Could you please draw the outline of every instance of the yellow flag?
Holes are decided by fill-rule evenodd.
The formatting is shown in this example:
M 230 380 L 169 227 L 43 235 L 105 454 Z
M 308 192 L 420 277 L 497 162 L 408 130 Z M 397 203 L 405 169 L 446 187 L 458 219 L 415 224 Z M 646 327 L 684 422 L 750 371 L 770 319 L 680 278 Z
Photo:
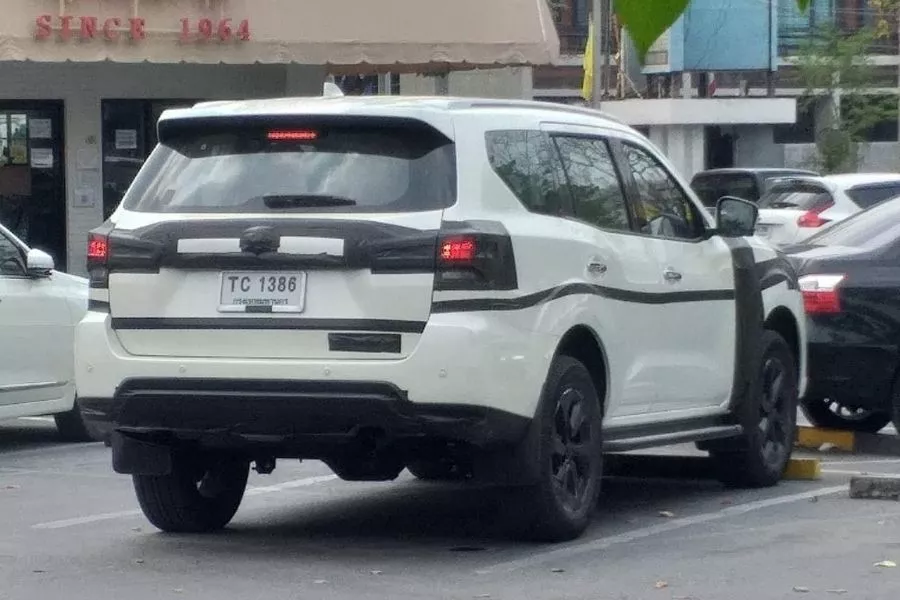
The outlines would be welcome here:
M 588 38 L 584 54 L 584 59 L 583 66 L 584 72 L 582 90 L 581 96 L 587 101 L 591 100 L 593 86 L 594 64 L 594 23 L 592 18 L 589 23 Z

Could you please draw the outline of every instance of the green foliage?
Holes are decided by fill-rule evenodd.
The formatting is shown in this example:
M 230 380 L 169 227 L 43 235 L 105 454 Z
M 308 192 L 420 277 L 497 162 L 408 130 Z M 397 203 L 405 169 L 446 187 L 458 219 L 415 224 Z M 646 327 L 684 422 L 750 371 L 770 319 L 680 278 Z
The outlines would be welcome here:
M 876 39 L 876 31 L 864 29 L 852 34 L 846 34 L 833 27 L 826 27 L 816 32 L 800 47 L 796 60 L 799 77 L 805 90 L 801 108 L 822 108 L 821 100 L 830 98 L 830 112 L 818 111 L 816 139 L 816 168 L 826 173 L 853 170 L 857 167 L 859 142 L 864 141 L 868 131 L 881 122 L 897 118 L 898 100 L 896 96 L 882 96 L 864 95 L 862 91 L 877 86 L 877 69 L 868 57 L 868 50 Z

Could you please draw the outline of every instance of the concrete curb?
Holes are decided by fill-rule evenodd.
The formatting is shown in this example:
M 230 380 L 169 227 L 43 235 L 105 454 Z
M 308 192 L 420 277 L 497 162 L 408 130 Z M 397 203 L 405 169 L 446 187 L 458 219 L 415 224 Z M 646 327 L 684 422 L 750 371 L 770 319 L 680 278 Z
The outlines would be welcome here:
M 855 476 L 851 478 L 849 489 L 850 497 L 856 499 L 872 499 L 900 501 L 900 477 L 880 476 Z
M 871 434 L 846 431 L 823 429 L 805 426 L 797 426 L 797 446 L 809 450 L 819 451 L 825 445 L 844 452 L 896 456 L 900 456 L 900 435 Z

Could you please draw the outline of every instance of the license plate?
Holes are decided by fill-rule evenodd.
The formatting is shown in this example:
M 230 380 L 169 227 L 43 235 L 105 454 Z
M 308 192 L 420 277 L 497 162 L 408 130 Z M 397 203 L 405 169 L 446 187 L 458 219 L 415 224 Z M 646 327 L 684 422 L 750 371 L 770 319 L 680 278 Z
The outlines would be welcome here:
M 758 236 L 763 237 L 767 237 L 771 234 L 772 226 L 767 224 L 757 224 L 755 231 Z
M 298 313 L 304 310 L 305 302 L 306 272 L 223 272 L 221 278 L 219 312 L 287 312 Z

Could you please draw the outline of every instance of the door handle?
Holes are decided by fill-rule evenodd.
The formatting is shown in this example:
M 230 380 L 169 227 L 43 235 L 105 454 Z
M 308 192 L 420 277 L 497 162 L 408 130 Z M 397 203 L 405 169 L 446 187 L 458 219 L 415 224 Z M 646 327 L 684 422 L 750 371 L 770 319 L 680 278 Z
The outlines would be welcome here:
M 587 271 L 592 274 L 597 275 L 602 275 L 606 273 L 608 269 L 606 264 L 602 263 L 598 260 L 593 260 L 588 263 L 587 267 Z
M 671 268 L 666 268 L 663 273 L 665 281 L 672 283 L 680 282 L 682 278 L 682 274 L 675 271 Z

